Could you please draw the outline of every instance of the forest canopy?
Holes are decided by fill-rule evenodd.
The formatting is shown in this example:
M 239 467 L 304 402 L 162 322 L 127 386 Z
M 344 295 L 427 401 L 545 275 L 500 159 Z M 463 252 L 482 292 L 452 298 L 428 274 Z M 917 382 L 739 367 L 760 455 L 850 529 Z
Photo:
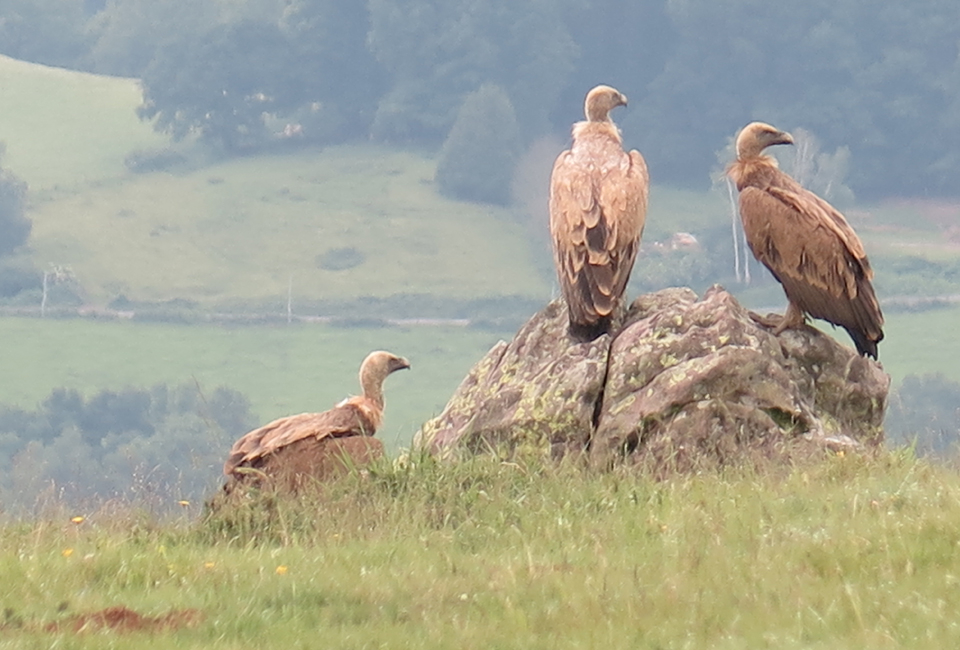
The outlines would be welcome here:
M 438 150 L 448 138 L 465 100 L 485 86 L 501 88 L 513 107 L 524 147 L 547 135 L 567 135 L 570 124 L 580 118 L 583 94 L 596 83 L 613 84 L 632 100 L 620 117 L 626 144 L 645 153 L 655 182 L 694 187 L 706 187 L 719 152 L 738 128 L 755 119 L 814 133 L 826 151 L 850 150 L 848 186 L 863 199 L 895 195 L 952 195 L 960 164 L 960 14 L 952 0 L 935 0 L 879 4 L 862 0 L 761 3 L 751 0 L 483 0 L 311 0 L 222 2 L 215 0 L 2 0 L 0 53 L 37 62 L 142 78 L 145 95 L 142 116 L 177 138 L 193 132 L 229 153 L 268 145 L 282 139 L 323 142 L 372 139 Z

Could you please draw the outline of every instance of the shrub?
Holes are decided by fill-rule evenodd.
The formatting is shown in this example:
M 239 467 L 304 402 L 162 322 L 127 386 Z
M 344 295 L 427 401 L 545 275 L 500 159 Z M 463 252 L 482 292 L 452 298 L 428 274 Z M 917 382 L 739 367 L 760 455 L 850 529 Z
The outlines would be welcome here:
M 25 199 L 28 186 L 11 172 L 0 168 L 0 256 L 6 255 L 12 252 L 27 240 L 32 228 L 32 223 L 25 215 Z M 5 144 L 0 141 L 0 159 L 5 151 Z
M 510 200 L 513 169 L 520 150 L 520 132 L 513 106 L 504 90 L 497 85 L 488 84 L 466 97 L 440 153 L 436 175 L 436 180 L 443 195 L 457 199 L 506 205 Z
M 164 148 L 155 150 L 134 150 L 124 158 L 124 166 L 133 173 L 146 173 L 167 170 L 186 161 L 183 155 L 169 148 Z
M 329 249 L 316 257 L 315 262 L 317 267 L 326 270 L 334 271 L 345 270 L 361 265 L 366 259 L 363 252 L 352 247 L 337 248 Z

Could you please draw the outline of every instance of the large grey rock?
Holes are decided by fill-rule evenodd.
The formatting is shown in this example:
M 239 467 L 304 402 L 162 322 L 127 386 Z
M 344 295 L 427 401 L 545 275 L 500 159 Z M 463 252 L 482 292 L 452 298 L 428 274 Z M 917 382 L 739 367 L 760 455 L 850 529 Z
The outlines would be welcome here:
M 685 468 L 704 462 L 724 464 L 746 454 L 783 455 L 826 445 L 833 447 L 872 447 L 882 441 L 882 422 L 890 379 L 880 366 L 811 327 L 787 331 L 777 337 L 754 321 L 743 307 L 721 287 L 713 287 L 699 300 L 690 290 L 670 290 L 636 300 L 626 326 L 612 342 L 608 377 L 597 427 L 592 436 L 592 454 L 602 460 L 625 450 L 658 466 Z
M 756 323 L 739 303 L 721 287 L 713 287 L 700 299 L 690 289 L 667 289 L 635 300 L 618 335 L 579 344 L 567 336 L 565 309 L 556 301 L 531 319 L 510 343 L 500 342 L 473 368 L 439 417 L 424 424 L 415 442 L 434 453 L 472 452 L 504 444 L 549 446 L 555 455 L 588 450 L 595 462 L 605 464 L 621 456 L 659 468 L 682 469 L 735 462 L 744 457 L 788 457 L 824 447 L 869 448 L 880 444 L 889 378 L 879 365 L 811 327 L 785 332 L 778 337 Z
M 594 426 L 595 413 L 602 390 L 610 339 L 606 334 L 592 342 L 579 343 L 566 336 L 567 316 L 560 302 L 553 302 L 524 325 L 510 344 L 500 341 L 475 365 L 459 387 L 440 416 L 426 423 L 418 434 L 416 444 L 438 454 L 462 447 L 474 451 L 503 444 L 548 444 L 559 454 L 586 449 Z

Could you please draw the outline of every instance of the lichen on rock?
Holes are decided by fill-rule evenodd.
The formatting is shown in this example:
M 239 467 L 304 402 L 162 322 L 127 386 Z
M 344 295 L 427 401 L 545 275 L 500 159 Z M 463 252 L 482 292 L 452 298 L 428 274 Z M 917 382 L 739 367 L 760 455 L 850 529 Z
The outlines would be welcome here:
M 787 331 L 777 337 L 761 325 L 725 290 L 715 285 L 699 299 L 691 289 L 667 289 L 635 299 L 617 336 L 606 335 L 586 344 L 567 336 L 565 308 L 556 300 L 529 321 L 510 343 L 500 342 L 471 371 L 440 416 L 424 424 L 414 443 L 443 456 L 509 445 L 548 445 L 554 456 L 587 451 L 595 462 L 605 464 L 620 458 L 680 469 L 708 464 L 726 465 L 748 455 L 781 458 L 827 446 L 871 448 L 880 443 L 889 378 L 878 363 L 864 358 L 812 327 Z

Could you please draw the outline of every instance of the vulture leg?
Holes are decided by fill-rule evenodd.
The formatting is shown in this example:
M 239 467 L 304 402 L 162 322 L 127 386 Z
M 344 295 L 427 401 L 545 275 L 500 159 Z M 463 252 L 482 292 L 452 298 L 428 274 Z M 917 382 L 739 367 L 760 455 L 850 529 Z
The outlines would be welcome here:
M 780 323 L 774 329 L 773 334 L 777 336 L 787 329 L 795 329 L 801 326 L 805 323 L 805 319 L 803 311 L 792 301 L 789 301 L 787 309 Z
M 767 329 L 773 329 L 779 326 L 785 317 L 776 314 L 771 314 L 764 316 L 752 311 L 748 311 L 750 318 L 759 325 Z

